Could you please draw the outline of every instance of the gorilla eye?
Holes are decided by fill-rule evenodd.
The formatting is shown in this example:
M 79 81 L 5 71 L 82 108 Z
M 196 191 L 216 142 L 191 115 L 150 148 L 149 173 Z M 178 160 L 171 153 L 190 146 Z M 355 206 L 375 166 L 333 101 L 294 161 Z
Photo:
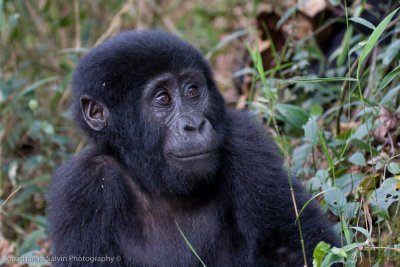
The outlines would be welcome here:
M 193 85 L 191 86 L 190 86 L 187 90 L 185 94 L 186 97 L 194 97 L 198 95 L 198 90 L 197 86 Z
M 168 93 L 164 92 L 160 92 L 160 93 L 156 95 L 156 98 L 157 102 L 158 102 L 165 105 L 170 103 L 172 99 L 170 95 Z

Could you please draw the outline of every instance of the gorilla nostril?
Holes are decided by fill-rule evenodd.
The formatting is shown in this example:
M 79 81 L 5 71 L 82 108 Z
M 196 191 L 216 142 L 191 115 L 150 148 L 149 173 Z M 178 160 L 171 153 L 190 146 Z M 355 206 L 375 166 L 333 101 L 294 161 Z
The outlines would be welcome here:
M 196 129 L 197 128 L 191 125 L 185 125 L 184 127 L 184 131 L 191 132 L 191 131 L 195 131 Z

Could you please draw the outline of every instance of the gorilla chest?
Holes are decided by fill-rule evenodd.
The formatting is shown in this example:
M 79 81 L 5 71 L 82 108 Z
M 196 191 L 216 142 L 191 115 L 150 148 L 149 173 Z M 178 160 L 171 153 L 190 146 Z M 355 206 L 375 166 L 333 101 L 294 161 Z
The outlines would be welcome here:
M 133 265 L 144 266 L 201 266 L 200 262 L 191 250 L 190 246 L 192 247 L 207 266 L 213 266 L 222 255 L 230 254 L 231 250 L 231 235 L 223 224 L 223 214 L 219 213 L 216 203 L 209 203 L 184 206 L 179 205 L 177 206 L 160 202 L 146 203 L 138 209 L 134 235 L 124 235 L 122 247 L 124 248 L 127 261 Z

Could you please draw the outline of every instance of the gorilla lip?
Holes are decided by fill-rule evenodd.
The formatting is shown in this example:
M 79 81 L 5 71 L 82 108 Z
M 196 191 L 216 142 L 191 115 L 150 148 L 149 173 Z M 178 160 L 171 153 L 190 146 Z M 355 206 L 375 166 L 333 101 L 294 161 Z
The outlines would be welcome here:
M 196 153 L 182 155 L 178 155 L 171 153 L 168 154 L 170 155 L 177 159 L 182 160 L 191 159 L 195 159 L 203 157 L 208 155 L 212 153 L 214 151 L 213 150 L 209 150 L 205 151 Z

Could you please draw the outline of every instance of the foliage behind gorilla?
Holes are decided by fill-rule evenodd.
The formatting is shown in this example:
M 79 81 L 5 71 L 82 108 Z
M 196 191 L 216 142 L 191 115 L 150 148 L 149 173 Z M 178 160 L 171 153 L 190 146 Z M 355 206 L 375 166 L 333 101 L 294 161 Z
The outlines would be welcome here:
M 196 49 L 173 35 L 157 31 L 124 32 L 94 48 L 79 63 L 72 80 L 73 98 L 72 113 L 77 124 L 89 137 L 92 145 L 58 169 L 53 178 L 48 211 L 54 255 L 58 257 L 118 257 L 119 261 L 105 262 L 104 266 L 199 266 L 200 262 L 189 249 L 180 233 L 180 229 L 207 266 L 303 266 L 300 241 L 286 173 L 275 146 L 262 128 L 243 112 L 225 110 L 223 98 L 216 88 L 209 65 Z M 323 218 L 316 204 L 312 203 L 303 213 L 301 219 L 307 259 L 310 265 L 314 246 L 322 240 L 338 246 L 335 236 Z M 294 188 L 298 207 L 302 206 L 309 198 L 295 179 Z M 82 266 L 90 264 L 84 261 L 76 262 L 70 261 L 58 261 L 55 266 Z

